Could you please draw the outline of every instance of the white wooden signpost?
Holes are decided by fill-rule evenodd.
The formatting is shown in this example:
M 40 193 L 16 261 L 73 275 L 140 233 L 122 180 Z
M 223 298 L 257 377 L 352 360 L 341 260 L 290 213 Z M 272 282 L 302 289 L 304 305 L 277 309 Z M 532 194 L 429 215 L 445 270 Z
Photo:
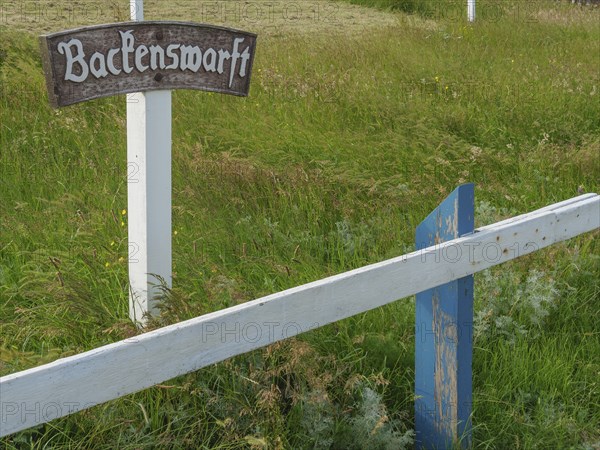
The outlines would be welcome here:
M 148 317 L 156 313 L 156 304 L 162 285 L 171 287 L 172 278 L 171 209 L 171 89 L 197 89 L 241 96 L 248 95 L 256 41 L 256 34 L 226 28 L 182 22 L 143 22 L 143 0 L 130 0 L 131 22 L 93 26 L 40 36 L 49 100 L 56 108 L 92 99 L 127 93 L 128 242 L 129 250 L 130 318 L 139 325 L 144 325 Z

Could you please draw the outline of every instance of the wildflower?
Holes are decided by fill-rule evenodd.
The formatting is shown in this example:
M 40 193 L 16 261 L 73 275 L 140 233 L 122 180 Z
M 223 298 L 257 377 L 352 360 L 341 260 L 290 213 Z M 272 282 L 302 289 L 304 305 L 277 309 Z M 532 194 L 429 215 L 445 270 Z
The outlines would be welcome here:
M 110 246 L 114 246 L 115 244 L 115 242 L 113 241 L 111 241 Z
M 178 233 L 178 232 L 176 229 L 174 232 L 174 235 L 177 235 Z
M 118 261 L 121 262 L 125 261 L 124 260 L 124 257 L 119 257 Z
M 122 220 L 120 224 L 121 224 L 121 227 L 124 227 L 125 225 L 125 224 Z
M 107 261 L 105 264 L 105 268 L 106 266 L 108 268 L 110 265 L 109 261 L 108 263 Z
M 439 82 L 439 78 L 437 75 L 435 78 L 436 83 L 437 82 Z
M 126 215 L 127 213 L 126 209 L 124 209 L 121 211 L 121 215 Z

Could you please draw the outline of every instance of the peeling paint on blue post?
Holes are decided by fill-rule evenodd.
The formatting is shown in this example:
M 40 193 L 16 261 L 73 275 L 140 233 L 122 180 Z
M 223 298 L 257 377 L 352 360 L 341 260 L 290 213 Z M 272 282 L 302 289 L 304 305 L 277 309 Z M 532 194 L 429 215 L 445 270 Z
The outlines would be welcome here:
M 416 449 L 468 448 L 471 443 L 472 375 L 473 276 L 468 276 L 420 293 L 416 295 L 415 364 L 415 413 Z M 416 229 L 416 244 L 417 250 L 457 238 L 474 231 L 474 184 L 464 184 L 454 190 Z M 440 251 L 424 257 L 447 261 L 459 260 L 460 247 L 451 246 Z

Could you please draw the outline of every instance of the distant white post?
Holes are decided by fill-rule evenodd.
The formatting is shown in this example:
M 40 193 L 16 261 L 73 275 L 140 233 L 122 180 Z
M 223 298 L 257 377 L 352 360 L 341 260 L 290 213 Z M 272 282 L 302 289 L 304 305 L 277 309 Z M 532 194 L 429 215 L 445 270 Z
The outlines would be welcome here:
M 475 18 L 475 12 L 476 0 L 467 0 L 467 11 L 468 21 L 470 22 L 474 22 Z
M 159 284 L 163 281 L 170 288 L 172 284 L 171 200 L 171 90 L 159 90 L 127 95 L 127 150 L 128 172 L 128 211 L 129 281 L 130 285 L 129 298 L 129 313 L 131 320 L 141 326 L 145 325 L 147 317 L 156 313 L 156 296 L 160 293 Z M 143 21 L 143 0 L 130 0 L 131 20 L 136 21 Z

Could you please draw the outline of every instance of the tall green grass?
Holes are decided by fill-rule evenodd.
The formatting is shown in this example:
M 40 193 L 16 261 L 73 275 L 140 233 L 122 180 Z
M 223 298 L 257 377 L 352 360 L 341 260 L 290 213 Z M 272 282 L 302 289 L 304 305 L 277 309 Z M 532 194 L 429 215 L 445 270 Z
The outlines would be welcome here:
M 411 14 L 416 13 L 427 17 L 432 15 L 433 11 L 438 8 L 446 10 L 455 8 L 460 6 L 464 11 L 465 7 L 465 2 L 460 2 L 453 0 L 346 0 L 353 4 L 370 7 L 373 7 L 385 10 L 402 12 Z
M 365 34 L 261 35 L 250 98 L 242 99 L 198 92 L 175 91 L 173 109 L 173 211 L 174 287 L 153 327 L 190 318 L 336 273 L 401 254 L 413 248 L 415 226 L 460 182 L 475 181 L 479 226 L 600 188 L 599 33 L 594 21 L 561 21 L 571 13 L 563 6 L 555 18 L 550 12 L 531 24 L 510 14 L 473 25 L 432 16 L 425 26 L 397 12 L 398 26 L 371 29 Z M 137 334 L 127 318 L 127 274 L 125 109 L 124 98 L 103 99 L 54 111 L 48 107 L 37 44 L 30 34 L 4 31 L 0 45 L 0 229 L 0 371 L 3 375 Z M 414 306 L 410 298 L 140 392 L 1 440 L 6 448 L 397 448 L 409 439 L 413 424 Z M 594 448 L 600 441 L 600 362 L 598 233 L 592 233 L 477 276 L 473 423 L 476 448 Z

